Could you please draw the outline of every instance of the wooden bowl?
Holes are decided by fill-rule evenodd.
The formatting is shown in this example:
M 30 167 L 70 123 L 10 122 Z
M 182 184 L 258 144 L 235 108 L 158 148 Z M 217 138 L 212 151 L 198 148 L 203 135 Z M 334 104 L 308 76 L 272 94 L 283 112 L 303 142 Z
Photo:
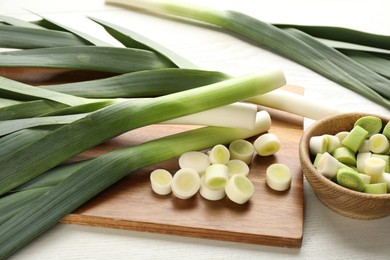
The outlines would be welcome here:
M 309 145 L 309 141 L 312 136 L 316 136 L 324 134 L 335 134 L 338 132 L 352 129 L 355 121 L 361 117 L 370 114 L 358 113 L 346 113 L 333 116 L 317 121 L 304 132 L 300 141 L 299 148 L 299 153 L 300 161 L 303 173 L 309 184 L 314 191 L 317 197 L 328 207 L 339 214 L 356 219 L 374 219 L 384 217 L 390 215 L 390 194 L 368 194 L 351 190 L 343 187 L 337 184 L 318 173 L 314 167 L 310 156 Z M 381 118 L 384 124 L 388 122 L 390 118 L 376 115 L 377 117 Z

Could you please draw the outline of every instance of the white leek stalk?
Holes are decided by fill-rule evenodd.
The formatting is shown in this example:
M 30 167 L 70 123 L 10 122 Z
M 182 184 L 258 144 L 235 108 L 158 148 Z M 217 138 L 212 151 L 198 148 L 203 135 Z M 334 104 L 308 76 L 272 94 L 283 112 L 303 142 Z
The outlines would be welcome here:
M 340 162 L 334 157 L 327 152 L 325 152 L 321 157 L 318 162 L 317 167 L 318 172 L 326 177 L 330 179 L 336 176 L 338 169 L 339 171 L 340 166 Z
M 377 134 L 373 134 L 369 139 L 368 141 L 369 143 L 369 148 L 371 152 L 376 153 L 380 153 L 378 154 L 384 153 L 388 151 L 390 147 L 390 142 L 385 135 L 378 133 Z
M 330 116 L 335 115 L 340 113 L 340 111 L 332 107 L 326 106 L 319 103 L 313 100 L 307 98 L 301 95 L 289 92 L 288 91 L 279 89 L 265 94 L 255 96 L 246 100 L 247 101 L 256 104 L 280 110 L 298 115 L 309 118 L 314 120 L 318 120 Z
M 371 182 L 374 183 L 378 182 L 381 176 L 385 171 L 386 162 L 382 159 L 377 157 L 371 157 L 365 160 L 365 162 L 364 173 L 370 175 L 371 177 Z

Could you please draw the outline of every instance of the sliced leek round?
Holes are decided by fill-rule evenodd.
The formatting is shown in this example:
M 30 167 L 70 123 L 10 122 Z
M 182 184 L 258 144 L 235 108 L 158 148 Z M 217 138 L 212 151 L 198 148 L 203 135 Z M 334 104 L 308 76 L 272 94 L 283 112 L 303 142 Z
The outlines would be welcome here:
M 155 169 L 150 175 L 150 179 L 152 190 L 156 193 L 160 195 L 166 195 L 170 193 L 171 193 L 171 187 L 172 177 L 171 173 L 164 169 Z
M 390 149 L 390 142 L 384 134 L 376 133 L 378 134 L 374 134 L 369 138 L 368 143 L 370 151 L 374 153 L 380 153 L 378 154 L 385 153 Z
M 269 187 L 274 190 L 279 191 L 284 191 L 288 189 L 291 185 L 292 179 L 292 175 L 290 169 L 285 165 L 280 163 L 276 163 L 269 166 L 266 171 L 266 182 Z
M 201 177 L 201 183 L 199 192 L 202 197 L 208 200 L 214 201 L 223 199 L 226 195 L 224 187 L 220 189 L 211 189 L 206 185 L 205 180 L 206 176 L 204 175 L 202 176 Z
M 195 195 L 198 191 L 200 187 L 200 177 L 198 173 L 193 169 L 189 168 L 182 168 L 176 172 L 172 179 L 172 183 L 171 188 L 174 195 L 175 196 L 180 199 L 188 199 Z
M 197 171 L 199 175 L 200 175 L 204 174 L 207 167 L 211 164 L 208 156 L 204 153 L 197 151 L 190 151 L 184 153 L 180 156 L 178 161 L 180 168 L 191 168 Z
M 228 198 L 232 201 L 238 204 L 243 204 L 247 202 L 253 196 L 255 189 L 253 184 L 246 176 L 238 174 L 236 174 L 231 177 L 225 187 L 225 191 Z
M 263 156 L 269 156 L 275 154 L 280 149 L 281 145 L 281 143 L 279 139 L 275 134 L 271 133 L 267 133 L 260 135 L 255 141 L 253 145 L 258 155 Z
M 229 148 L 230 155 L 230 159 L 238 159 L 243 161 L 247 164 L 249 165 L 252 161 L 254 150 L 253 144 L 246 140 L 240 139 L 239 139 L 230 143 Z
M 321 157 L 318 162 L 317 167 L 316 167 L 319 173 L 330 179 L 336 176 L 337 172 L 340 167 L 340 162 L 334 157 L 327 152 L 325 152 Z
M 245 176 L 247 176 L 248 175 L 250 170 L 249 167 L 244 161 L 236 159 L 232 159 L 234 160 L 229 160 L 226 164 L 226 165 L 228 168 L 228 172 L 229 178 L 236 174 L 241 174 Z
M 209 159 L 212 164 L 225 164 L 229 161 L 230 157 L 230 153 L 227 147 L 223 145 L 219 144 L 217 145 L 215 145 L 209 152 Z
M 219 189 L 224 188 L 228 180 L 228 172 L 229 170 L 227 166 L 223 164 L 213 164 L 208 167 L 207 168 L 205 174 L 205 182 L 208 188 L 213 189 Z
M 336 176 L 338 184 L 349 189 L 351 189 L 357 191 L 363 191 L 365 186 L 365 185 L 362 179 L 358 173 L 349 169 L 343 167 L 341 168 L 340 168 Z

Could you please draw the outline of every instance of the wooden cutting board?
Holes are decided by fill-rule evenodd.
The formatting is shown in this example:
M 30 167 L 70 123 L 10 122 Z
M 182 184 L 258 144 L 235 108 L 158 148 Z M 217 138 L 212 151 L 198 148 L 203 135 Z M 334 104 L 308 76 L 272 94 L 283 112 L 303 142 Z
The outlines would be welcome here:
M 249 202 L 243 205 L 234 204 L 226 198 L 220 201 L 207 201 L 198 194 L 189 200 L 180 200 L 171 195 L 162 196 L 154 194 L 150 188 L 149 175 L 152 170 L 158 168 L 164 168 L 173 172 L 178 169 L 177 158 L 144 168 L 132 173 L 65 218 L 60 222 L 65 223 L 107 227 L 194 237 L 228 241 L 294 248 L 301 247 L 303 232 L 303 210 L 304 206 L 303 193 L 303 180 L 298 155 L 298 144 L 303 131 L 303 118 L 268 109 L 273 121 L 272 126 L 269 132 L 275 133 L 281 140 L 282 148 L 276 155 L 267 157 L 256 156 L 250 167 L 249 177 L 255 185 L 255 194 Z M 114 149 L 147 141 L 156 138 L 193 128 L 189 126 L 173 126 L 153 125 L 128 132 L 88 151 L 83 153 L 78 159 L 95 157 Z M 291 169 L 293 176 L 291 188 L 284 192 L 273 191 L 265 184 L 265 170 L 271 163 L 285 163 Z M 2 70 L 0 74 L 23 81 L 32 83 L 47 80 L 55 82 L 58 77 L 48 76 L 44 78 L 35 76 L 43 73 L 33 73 L 34 78 L 29 78 L 31 73 L 24 74 L 20 71 L 10 70 Z M 293 92 L 302 93 L 302 87 L 284 87 Z

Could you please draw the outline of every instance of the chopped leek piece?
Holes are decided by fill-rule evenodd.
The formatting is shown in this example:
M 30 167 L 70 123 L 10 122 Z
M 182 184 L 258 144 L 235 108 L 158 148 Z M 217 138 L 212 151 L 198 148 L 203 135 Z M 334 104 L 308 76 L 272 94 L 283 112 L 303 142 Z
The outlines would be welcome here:
M 236 174 L 241 174 L 245 176 L 247 176 L 248 175 L 250 170 L 248 164 L 247 165 L 244 161 L 236 159 L 232 159 L 227 162 L 226 165 L 227 166 L 229 170 L 228 172 L 229 178 Z
M 325 152 L 318 161 L 316 169 L 317 169 L 319 173 L 330 179 L 336 176 L 337 172 L 340 167 L 340 163 L 337 159 L 327 152 Z
M 200 187 L 200 177 L 198 173 L 193 169 L 189 168 L 182 168 L 177 171 L 174 175 L 172 179 L 171 188 L 173 193 L 177 198 L 182 199 L 188 199 L 194 196 L 198 191 Z
M 369 148 L 371 152 L 376 153 L 380 153 L 378 154 L 384 153 L 388 151 L 390 147 L 390 142 L 385 135 L 378 133 L 377 134 L 373 134 L 369 139 Z
M 368 133 L 367 137 L 369 137 L 380 132 L 382 128 L 382 121 L 379 117 L 373 116 L 367 115 L 369 116 L 364 116 L 357 119 L 354 125 L 354 126 L 358 125 L 367 131 Z
M 338 148 L 341 146 L 341 143 L 339 138 L 334 135 L 331 135 L 327 134 L 323 136 L 327 139 L 327 152 L 332 153 Z
M 313 163 L 313 165 L 316 169 L 318 166 L 319 161 L 323 154 L 321 153 L 317 153 L 314 158 Z
M 371 182 L 371 176 L 363 173 L 359 173 L 359 175 L 361 178 L 364 184 L 370 184 Z
M 258 155 L 263 156 L 269 156 L 275 154 L 280 149 L 281 145 L 281 143 L 279 139 L 276 134 L 270 133 L 267 133 L 260 135 L 255 141 L 253 145 Z
M 287 190 L 291 186 L 292 176 L 290 169 L 285 165 L 280 163 L 276 163 L 269 166 L 266 171 L 266 182 L 269 187 L 274 190 L 279 191 L 283 191 Z
M 186 152 L 181 155 L 180 156 L 178 161 L 180 168 L 191 168 L 197 171 L 199 175 L 203 175 L 205 172 L 208 166 L 211 164 L 209 158 L 205 153 L 197 151 L 188 151 L 190 152 Z
M 380 177 L 385 171 L 386 162 L 382 158 L 374 157 L 370 156 L 372 157 L 366 159 L 365 162 L 364 173 L 370 175 L 371 177 L 371 181 L 372 183 L 376 183 Z
M 387 183 L 385 183 L 381 182 L 383 183 L 378 183 L 366 184 L 364 189 L 363 192 L 371 194 L 387 194 Z
M 360 153 L 370 152 L 369 144 L 369 140 L 367 138 L 366 141 L 365 139 L 359 147 L 357 152 Z
M 382 135 L 383 133 L 390 141 L 390 120 L 385 126 L 382 131 Z
M 205 174 L 205 183 L 209 189 L 216 189 L 216 190 L 224 188 L 228 180 L 229 176 L 228 174 L 229 170 L 227 166 L 223 164 L 213 164 L 208 167 L 207 168 Z
M 164 169 L 155 169 L 150 175 L 150 179 L 152 190 L 156 193 L 160 195 L 166 195 L 170 193 L 171 193 L 171 183 L 173 178 L 172 177 L 171 173 Z
M 214 146 L 209 152 L 208 154 L 210 162 L 213 164 L 225 164 L 229 161 L 230 157 L 230 153 L 227 147 L 223 145 L 219 144 L 219 145 Z
M 238 204 L 243 204 L 250 200 L 250 199 L 253 195 L 255 190 L 253 183 L 245 176 L 244 175 L 236 174 L 231 177 L 225 187 L 225 191 L 228 198 L 232 201 Z
M 246 140 L 236 140 L 232 142 L 231 142 L 229 146 L 229 150 L 231 157 L 231 159 L 238 159 L 243 161 L 247 164 L 249 165 L 252 161 L 254 152 L 254 149 L 253 144 Z
M 309 143 L 310 151 L 311 155 L 315 155 L 319 153 L 322 154 L 327 151 L 328 141 L 328 139 L 323 135 L 319 136 L 315 136 L 311 137 Z
M 220 189 L 211 189 L 206 185 L 205 180 L 206 176 L 204 175 L 202 176 L 201 177 L 201 183 L 199 192 L 202 197 L 208 200 L 214 201 L 223 199 L 226 196 L 225 189 L 224 187 Z
M 366 159 L 370 158 L 373 155 L 369 152 L 361 152 L 356 155 L 356 167 L 359 173 L 364 173 L 364 169 L 366 164 Z
M 338 184 L 349 189 L 351 189 L 357 191 L 363 191 L 365 186 L 365 185 L 362 179 L 358 173 L 342 167 L 338 171 L 336 176 Z
M 388 172 L 390 172 L 390 155 L 376 154 L 372 154 L 373 157 L 377 157 L 383 159 L 385 161 L 386 165 L 385 166 L 385 170 L 383 171 Z
M 332 155 L 340 162 L 349 165 L 356 165 L 356 158 L 355 153 L 348 148 L 346 147 L 339 147 L 334 151 Z
M 358 149 L 368 135 L 368 131 L 365 130 L 365 129 L 358 125 L 357 125 L 352 128 L 352 129 L 342 142 L 342 146 L 343 145 L 347 147 L 352 151 L 355 153 L 356 153 Z
M 340 131 L 342 132 L 338 132 L 335 136 L 339 138 L 340 144 L 344 139 L 347 135 L 348 135 L 349 131 Z
M 380 177 L 378 181 L 381 182 L 386 183 L 387 185 L 387 192 L 390 193 L 390 173 L 386 172 L 384 173 L 383 173 L 381 177 Z

